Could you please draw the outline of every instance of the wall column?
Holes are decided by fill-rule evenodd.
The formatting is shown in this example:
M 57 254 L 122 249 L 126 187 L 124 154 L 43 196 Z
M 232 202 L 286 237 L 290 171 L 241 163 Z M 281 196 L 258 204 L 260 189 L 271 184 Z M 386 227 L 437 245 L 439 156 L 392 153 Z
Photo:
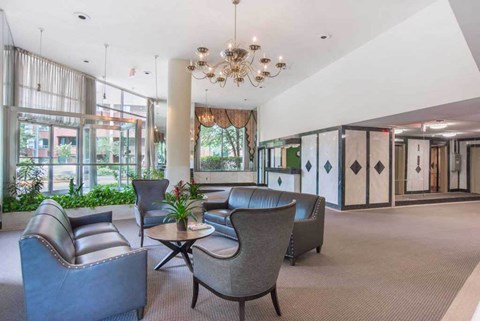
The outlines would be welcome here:
M 191 74 L 186 68 L 189 62 L 185 60 L 175 59 L 171 59 L 168 65 L 168 86 L 167 109 L 166 146 L 167 165 L 166 166 L 166 178 L 170 180 L 170 187 L 181 180 L 188 182 L 190 179 L 190 126 L 191 104 Z

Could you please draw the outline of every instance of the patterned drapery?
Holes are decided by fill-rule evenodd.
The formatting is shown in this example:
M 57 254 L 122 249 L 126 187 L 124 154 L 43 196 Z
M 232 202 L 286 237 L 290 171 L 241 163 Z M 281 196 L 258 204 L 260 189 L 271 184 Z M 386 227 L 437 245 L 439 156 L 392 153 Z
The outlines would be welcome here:
M 245 128 L 246 139 L 248 147 L 248 151 L 251 161 L 255 155 L 256 139 L 256 130 L 257 124 L 256 115 L 256 111 L 250 110 L 224 109 L 201 107 L 195 107 L 195 130 L 194 134 L 195 144 L 195 149 L 197 146 L 201 125 L 208 127 L 214 126 L 215 124 L 224 129 L 233 126 L 237 128 Z

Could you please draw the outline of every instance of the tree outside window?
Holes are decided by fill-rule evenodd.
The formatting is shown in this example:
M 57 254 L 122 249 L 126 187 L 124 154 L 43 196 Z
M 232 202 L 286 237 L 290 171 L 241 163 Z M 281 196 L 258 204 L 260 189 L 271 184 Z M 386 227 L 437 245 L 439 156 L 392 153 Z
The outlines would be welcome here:
M 244 128 L 239 129 L 232 126 L 228 128 L 223 129 L 216 125 L 209 127 L 201 127 L 199 140 L 200 150 L 200 171 L 240 171 L 244 169 L 245 139 L 245 132 Z

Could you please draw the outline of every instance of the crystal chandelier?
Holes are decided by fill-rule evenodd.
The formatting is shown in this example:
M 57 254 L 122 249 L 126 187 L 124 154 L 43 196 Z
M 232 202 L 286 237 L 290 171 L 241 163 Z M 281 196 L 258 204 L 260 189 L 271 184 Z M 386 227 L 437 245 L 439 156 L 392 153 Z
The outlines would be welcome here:
M 236 10 L 240 0 L 232 0 L 235 9 L 234 20 L 234 40 L 229 42 L 227 48 L 220 52 L 222 60 L 212 65 L 205 60 L 209 53 L 209 49 L 205 47 L 198 47 L 196 53 L 198 57 L 198 61 L 191 61 L 187 68 L 192 74 L 195 79 L 209 79 L 211 83 L 217 83 L 223 88 L 230 77 L 238 87 L 244 82 L 246 77 L 254 87 L 258 87 L 267 78 L 273 78 L 279 75 L 282 70 L 286 68 L 286 64 L 280 55 L 276 64 L 275 63 L 276 71 L 271 73 L 268 69 L 272 59 L 267 58 L 265 54 L 259 60 L 259 65 L 256 65 L 255 56 L 261 50 L 261 46 L 256 43 L 256 38 L 254 37 L 251 44 L 245 50 L 237 40 L 236 36 L 237 24 L 237 17 Z M 200 76 L 193 74 L 196 70 Z

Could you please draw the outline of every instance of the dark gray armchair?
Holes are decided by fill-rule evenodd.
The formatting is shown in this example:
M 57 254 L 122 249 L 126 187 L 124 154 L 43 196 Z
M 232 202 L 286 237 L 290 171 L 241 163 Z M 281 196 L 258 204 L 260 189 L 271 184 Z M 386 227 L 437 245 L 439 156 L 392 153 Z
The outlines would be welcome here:
M 132 183 L 136 195 L 135 208 L 135 212 L 136 222 L 139 227 L 139 235 L 141 238 L 141 247 L 143 247 L 144 237 L 144 229 L 159 225 L 164 223 L 164 219 L 169 213 L 164 209 L 165 205 L 161 203 L 164 199 L 166 190 L 169 184 L 169 180 L 165 179 L 159 180 L 152 180 L 134 179 Z
M 218 296 L 225 299 L 239 302 L 240 321 L 245 319 L 245 301 L 254 300 L 270 293 L 277 315 L 281 315 L 276 292 L 276 283 L 286 250 L 288 246 L 294 223 L 295 209 L 295 200 L 289 204 L 281 207 L 261 209 L 234 209 L 230 215 L 231 221 L 238 237 L 239 245 L 237 251 L 232 255 L 224 256 L 213 253 L 198 245 L 193 245 L 193 254 L 194 264 L 192 309 L 196 306 L 200 284 Z

